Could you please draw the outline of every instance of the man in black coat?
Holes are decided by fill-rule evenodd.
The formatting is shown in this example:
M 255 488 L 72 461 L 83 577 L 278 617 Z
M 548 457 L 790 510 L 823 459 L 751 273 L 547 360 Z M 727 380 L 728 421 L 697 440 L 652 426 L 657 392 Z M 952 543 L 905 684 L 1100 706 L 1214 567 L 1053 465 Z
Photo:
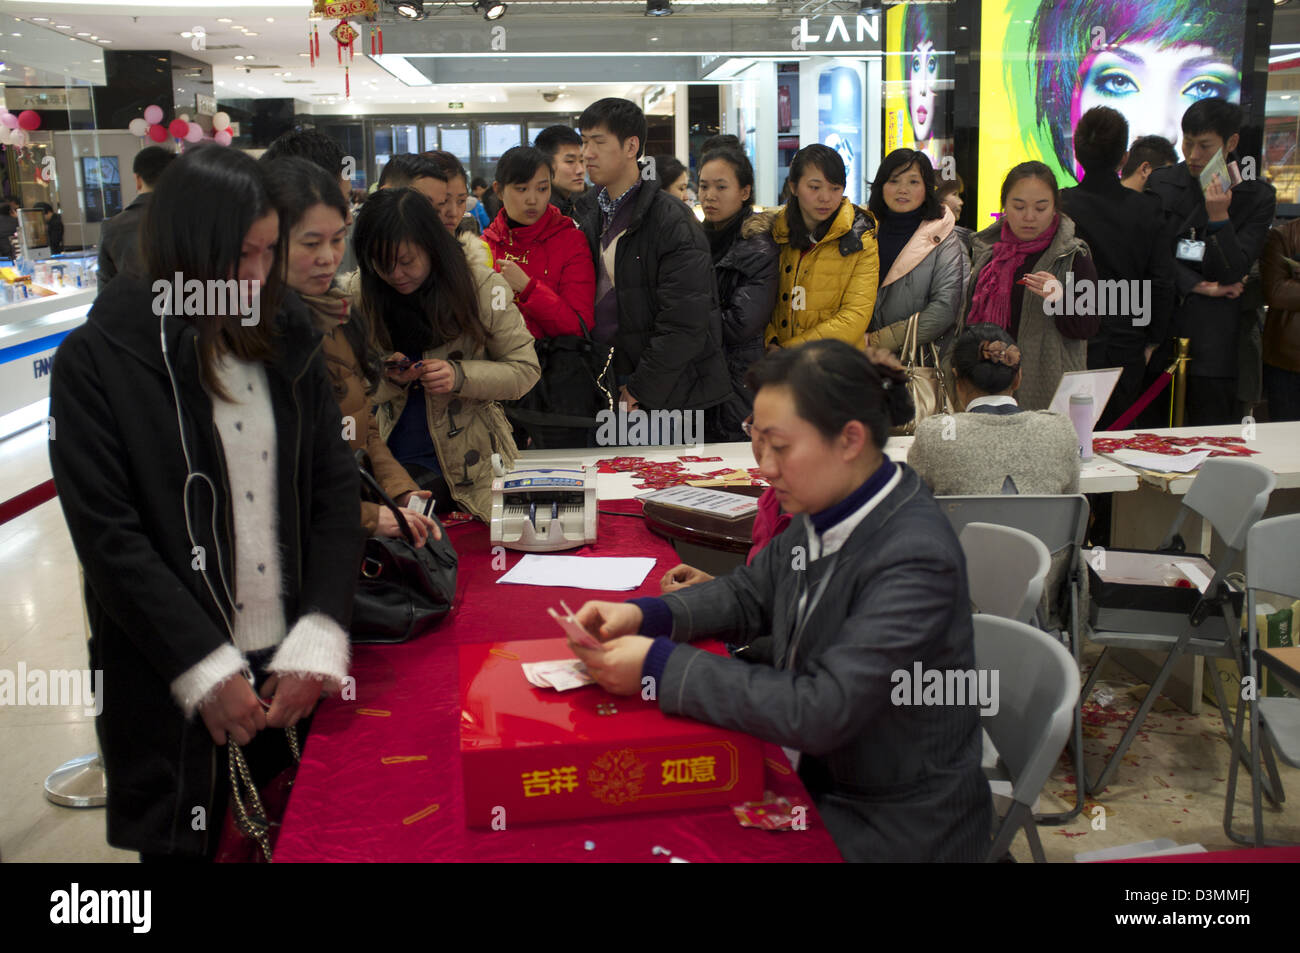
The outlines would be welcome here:
M 652 163 L 641 168 L 636 160 L 643 150 L 647 126 L 642 110 L 628 100 L 607 97 L 593 104 L 580 116 L 584 161 L 591 180 L 600 189 L 593 204 L 578 203 L 576 219 L 591 243 L 597 274 L 594 337 L 615 347 L 614 372 L 628 410 L 692 410 L 712 408 L 727 400 L 731 389 L 722 349 L 721 320 L 708 240 L 687 206 L 662 191 Z
M 73 331 L 58 349 L 51 385 L 51 469 L 74 546 L 85 571 L 85 601 L 91 632 L 91 668 L 104 672 L 103 710 L 95 724 L 107 771 L 109 844 L 143 853 L 213 857 L 227 804 L 226 755 L 197 716 L 187 718 L 170 691 L 175 681 L 233 641 L 228 622 L 240 607 L 225 582 L 235 579 L 233 509 L 226 458 L 214 424 L 212 400 L 200 380 L 198 335 L 194 322 L 178 316 L 152 317 L 155 295 L 143 278 L 124 275 L 103 290 L 84 325 Z M 363 543 L 357 520 L 359 489 L 356 466 L 340 434 L 339 414 L 317 336 L 301 302 L 290 294 L 277 321 L 278 351 L 265 370 L 275 412 L 277 522 L 284 618 L 290 622 L 310 613 L 323 613 L 347 630 Z M 284 733 L 263 730 L 248 749 L 254 775 L 277 755 L 289 762 Z
M 1185 422 L 1189 427 L 1237 423 L 1237 388 L 1241 307 L 1239 301 L 1247 275 L 1260 255 L 1275 214 L 1276 196 L 1273 186 L 1252 177 L 1234 184 L 1216 181 L 1203 190 L 1198 177 L 1221 149 L 1225 162 L 1234 162 L 1241 121 L 1241 108 L 1218 98 L 1195 102 L 1182 117 L 1184 163 L 1152 172 L 1147 188 L 1161 200 L 1176 261 L 1176 290 L 1180 300 L 1173 319 L 1174 335 L 1191 339 Z M 1172 359 L 1171 341 L 1156 356 L 1156 363 Z
M 1155 350 L 1168 336 L 1173 304 L 1174 266 L 1171 247 L 1164 234 L 1160 202 L 1155 197 L 1124 188 L 1116 173 L 1124 161 L 1129 126 L 1121 113 L 1108 107 L 1093 107 L 1082 116 L 1073 134 L 1075 156 L 1086 172 L 1079 186 L 1061 191 L 1061 207 L 1076 224 L 1076 234 L 1088 243 L 1100 280 L 1123 281 L 1129 286 L 1127 313 L 1103 315 L 1099 332 L 1088 343 L 1087 368 L 1124 368 L 1097 426 L 1105 430 L 1141 396 L 1146 365 Z
M 98 283 L 101 291 L 108 281 L 120 272 L 139 270 L 142 260 L 139 244 L 139 230 L 154 188 L 162 174 L 177 155 L 173 152 L 158 146 L 149 146 L 137 153 L 132 165 L 138 195 L 126 208 L 103 224 L 100 237 L 98 261 Z
M 583 143 L 581 137 L 571 128 L 562 124 L 548 127 L 539 133 L 533 145 L 550 156 L 552 168 L 552 183 L 550 204 L 555 205 L 566 216 L 575 217 L 579 214 L 576 210 L 580 200 L 588 197 L 591 191 L 586 185 L 584 164 L 582 156 Z

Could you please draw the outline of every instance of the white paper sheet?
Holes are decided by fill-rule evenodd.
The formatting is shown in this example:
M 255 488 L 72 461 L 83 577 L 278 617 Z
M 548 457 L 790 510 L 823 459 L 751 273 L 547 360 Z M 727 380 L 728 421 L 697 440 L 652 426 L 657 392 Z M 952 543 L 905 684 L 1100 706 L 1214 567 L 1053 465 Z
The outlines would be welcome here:
M 586 557 L 528 554 L 499 579 L 498 583 L 584 589 L 627 591 L 640 588 L 657 560 L 652 557 Z
M 1126 449 L 1120 449 L 1111 455 L 1124 464 L 1162 473 L 1188 473 L 1197 469 L 1212 452 L 1208 450 L 1196 451 L 1178 456 L 1150 453 Z

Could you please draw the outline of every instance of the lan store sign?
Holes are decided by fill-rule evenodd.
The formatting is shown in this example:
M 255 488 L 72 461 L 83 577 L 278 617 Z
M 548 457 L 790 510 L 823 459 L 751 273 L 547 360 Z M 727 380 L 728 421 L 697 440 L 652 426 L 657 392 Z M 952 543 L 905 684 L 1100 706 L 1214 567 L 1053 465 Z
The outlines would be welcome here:
M 879 45 L 879 14 L 873 14 L 869 16 L 858 14 L 856 19 L 853 37 L 844 16 L 837 15 L 832 18 L 824 34 L 814 34 L 809 30 L 810 18 L 801 18 L 799 28 L 796 49 L 806 49 L 809 44 L 830 44 L 837 41 L 847 44 L 862 45 L 868 37 L 875 43 Z

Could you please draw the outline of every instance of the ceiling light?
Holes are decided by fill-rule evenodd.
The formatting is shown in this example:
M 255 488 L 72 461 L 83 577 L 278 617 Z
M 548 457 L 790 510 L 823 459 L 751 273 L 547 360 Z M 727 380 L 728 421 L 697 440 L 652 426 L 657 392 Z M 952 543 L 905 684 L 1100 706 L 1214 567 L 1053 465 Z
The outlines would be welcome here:
M 396 12 L 403 17 L 413 20 L 423 19 L 425 15 L 422 2 L 418 0 L 404 0 L 395 5 Z
M 244 57 L 243 55 L 235 55 L 233 59 L 241 61 L 245 58 Z
M 82 37 L 87 37 L 91 36 L 89 32 L 78 32 L 75 36 Z
M 106 44 L 111 44 L 113 41 L 110 39 L 101 39 L 99 42 Z
M 33 22 L 48 22 L 48 18 L 42 17 L 33 17 Z
M 221 23 L 228 24 L 232 23 L 232 18 L 217 18 L 217 22 Z
M 265 22 L 270 23 L 274 23 L 276 18 L 272 17 L 267 17 L 266 19 L 265 17 Z
M 647 0 L 645 16 L 663 16 L 672 15 L 672 10 L 670 0 Z
M 73 28 L 69 25 L 56 24 L 55 29 L 70 29 Z
M 245 32 L 246 37 L 252 37 L 260 35 L 258 32 L 250 31 Z
M 506 12 L 507 4 L 498 0 L 477 0 L 472 5 L 473 9 L 482 14 L 485 20 L 491 21 L 499 19 Z

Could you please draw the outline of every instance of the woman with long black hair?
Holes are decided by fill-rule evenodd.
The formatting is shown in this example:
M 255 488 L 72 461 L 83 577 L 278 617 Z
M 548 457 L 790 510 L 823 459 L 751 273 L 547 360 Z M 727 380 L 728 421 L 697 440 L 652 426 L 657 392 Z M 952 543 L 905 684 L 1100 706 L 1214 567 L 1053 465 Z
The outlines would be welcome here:
M 176 160 L 159 181 L 141 231 L 147 280 L 121 275 L 103 290 L 84 325 L 63 340 L 51 383 L 51 414 L 57 422 L 57 439 L 50 442 L 51 465 L 69 530 L 84 571 L 92 668 L 104 671 L 103 710 L 95 722 L 108 782 L 108 843 L 141 852 L 143 859 L 210 859 L 216 851 L 228 794 L 226 754 L 218 750 L 232 740 L 245 748 L 255 783 L 263 783 L 291 762 L 285 731 L 308 717 L 321 695 L 347 676 L 349 652 L 347 632 L 362 543 L 357 517 L 359 486 L 317 339 L 301 306 L 281 314 L 277 273 L 281 247 L 278 220 L 256 161 L 235 150 L 203 146 Z
M 447 512 L 456 505 L 483 520 L 490 518 L 494 454 L 504 468 L 512 467 L 518 451 L 499 401 L 521 398 L 538 380 L 540 371 L 532 338 L 514 301 L 514 293 L 500 274 L 469 263 L 429 202 L 411 189 L 383 190 L 372 195 L 356 218 L 354 241 L 359 264 L 361 305 L 389 362 L 388 383 L 376 393 L 378 423 L 392 453 L 422 488 L 434 491 L 436 512 Z

